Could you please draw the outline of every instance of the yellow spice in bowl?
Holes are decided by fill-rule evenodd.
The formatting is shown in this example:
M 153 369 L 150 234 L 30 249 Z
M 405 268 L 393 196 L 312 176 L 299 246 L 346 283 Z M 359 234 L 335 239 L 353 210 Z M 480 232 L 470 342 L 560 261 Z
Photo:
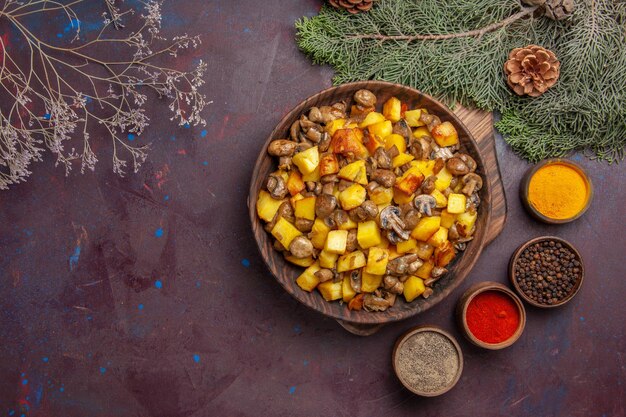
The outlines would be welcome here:
M 547 164 L 536 171 L 531 178 L 528 189 L 528 201 L 536 210 L 545 216 L 553 219 L 562 220 L 574 217 L 584 209 L 589 197 L 589 192 L 586 179 L 576 168 L 567 164 L 557 162 Z

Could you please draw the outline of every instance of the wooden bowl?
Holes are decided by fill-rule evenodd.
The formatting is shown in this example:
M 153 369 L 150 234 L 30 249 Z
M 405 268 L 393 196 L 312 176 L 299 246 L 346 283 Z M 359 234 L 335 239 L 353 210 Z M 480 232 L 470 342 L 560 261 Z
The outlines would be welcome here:
M 484 159 L 479 152 L 478 145 L 467 128 L 462 123 L 446 106 L 415 89 L 400 85 L 381 81 L 365 81 L 346 84 L 331 88 L 314 95 L 298 105 L 281 120 L 262 146 L 253 172 L 248 200 L 249 215 L 254 235 L 262 257 L 269 269 L 286 291 L 303 304 L 327 316 L 347 322 L 361 324 L 380 324 L 405 319 L 424 311 L 440 302 L 452 292 L 468 275 L 483 249 L 491 212 L 491 188 L 485 172 Z M 304 269 L 288 263 L 281 254 L 273 249 L 271 236 L 264 230 L 262 221 L 258 218 L 255 207 L 259 192 L 263 186 L 269 173 L 276 169 L 276 161 L 266 152 L 270 142 L 276 139 L 289 137 L 290 126 L 303 113 L 314 106 L 330 105 L 342 100 L 351 103 L 353 95 L 358 89 L 368 89 L 374 93 L 378 100 L 378 109 L 390 96 L 395 96 L 412 108 L 427 108 L 431 113 L 440 117 L 442 121 L 449 121 L 454 124 L 458 132 L 462 150 L 474 158 L 478 165 L 477 173 L 484 179 L 484 184 L 478 195 L 481 199 L 474 238 L 463 252 L 448 266 L 449 272 L 433 285 L 434 293 L 427 299 L 422 298 L 406 304 L 402 296 L 398 297 L 394 306 L 383 312 L 350 311 L 345 304 L 325 301 L 317 291 L 309 293 L 299 288 L 294 281 Z
M 590 206 L 593 196 L 593 187 L 590 178 L 586 172 L 581 166 L 574 162 L 566 159 L 556 158 L 551 159 L 547 159 L 529 168 L 522 180 L 520 184 L 520 197 L 523 205 L 529 214 L 536 219 L 548 224 L 561 224 L 568 223 L 577 219 L 583 215 Z M 561 164 L 570 167 L 579 173 L 586 183 L 587 189 L 587 200 L 585 206 L 574 216 L 564 219 L 557 219 L 546 216 L 537 210 L 529 201 L 529 191 L 530 181 L 533 175 L 541 168 L 550 164 Z
M 479 347 L 491 350 L 499 350 L 510 346 L 517 341 L 523 332 L 526 321 L 526 313 L 522 302 L 515 293 L 505 286 L 499 283 L 486 281 L 471 286 L 463 295 L 458 302 L 456 311 L 457 321 L 460 328 L 465 337 L 473 344 Z M 471 301 L 478 295 L 488 291 L 497 291 L 502 293 L 509 297 L 516 305 L 520 316 L 520 322 L 518 327 L 510 338 L 500 343 L 487 343 L 475 337 L 468 326 L 466 318 L 467 309 Z
M 530 240 L 520 246 L 513 254 L 510 259 L 509 266 L 509 278 L 513 286 L 517 293 L 523 300 L 529 304 L 539 308 L 553 308 L 561 306 L 570 301 L 577 293 L 581 288 L 584 277 L 584 265 L 581 255 L 573 245 L 564 239 L 554 236 L 542 236 Z M 522 252 L 531 245 L 535 243 L 550 240 L 560 243 L 574 253 L 576 259 L 580 264 L 580 277 L 567 297 L 560 301 L 554 304 L 546 304 L 540 303 L 528 297 L 519 286 L 515 278 L 515 265 Z
M 431 325 L 417 326 L 409 330 L 399 337 L 396 342 L 392 354 L 392 363 L 395 374 L 403 385 L 410 391 L 417 395 L 428 397 L 432 397 L 441 395 L 447 392 L 454 387 L 460 378 L 463 368 L 463 355 L 460 347 L 458 343 L 452 335 L 439 327 Z M 418 334 L 425 332 L 433 332 L 443 336 L 451 342 L 455 349 L 458 356 L 458 370 L 450 383 L 438 390 L 434 391 L 428 391 L 412 386 L 409 381 L 404 379 L 400 370 L 401 365 L 399 359 L 399 351 L 408 340 Z M 428 349 L 431 351 L 436 351 L 436 349 Z

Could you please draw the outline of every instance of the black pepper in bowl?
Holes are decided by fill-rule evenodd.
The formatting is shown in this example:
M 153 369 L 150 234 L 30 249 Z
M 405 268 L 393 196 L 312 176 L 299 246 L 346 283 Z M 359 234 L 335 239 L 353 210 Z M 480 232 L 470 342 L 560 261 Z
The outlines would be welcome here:
M 580 287 L 584 273 L 581 256 L 572 245 L 558 237 L 541 237 L 532 240 L 521 246 L 513 255 L 510 265 L 510 275 L 512 283 L 518 292 L 528 303 L 540 307 L 554 307 L 559 306 L 570 300 L 576 293 Z

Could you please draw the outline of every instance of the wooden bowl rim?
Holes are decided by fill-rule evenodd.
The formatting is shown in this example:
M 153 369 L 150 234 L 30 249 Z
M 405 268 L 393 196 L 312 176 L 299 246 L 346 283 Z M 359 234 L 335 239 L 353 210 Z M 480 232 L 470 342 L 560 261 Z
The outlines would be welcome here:
M 403 386 L 413 393 L 420 396 L 427 397 L 433 397 L 441 395 L 451 390 L 459 381 L 463 370 L 464 364 L 463 354 L 460 346 L 456 339 L 447 331 L 435 325 L 426 324 L 416 326 L 409 329 L 400 336 L 399 336 L 394 345 L 392 353 L 392 365 L 396 376 Z M 397 357 L 397 353 L 401 346 L 412 336 L 418 333 L 429 332 L 427 331 L 438 333 L 442 335 L 452 342 L 456 350 L 458 358 L 458 370 L 452 382 L 447 386 L 435 392 L 424 392 L 413 388 L 406 383 L 400 376 L 398 372 Z
M 457 317 L 463 334 L 471 343 L 479 347 L 491 350 L 498 350 L 506 348 L 514 344 L 521 336 L 525 328 L 526 320 L 526 312 L 523 303 L 513 290 L 498 282 L 486 281 L 472 285 L 463 295 L 459 301 L 457 309 Z M 520 322 L 514 334 L 508 339 L 499 343 L 493 344 L 482 341 L 474 336 L 467 324 L 466 317 L 467 309 L 471 301 L 478 295 L 488 291 L 497 291 L 506 294 L 509 298 L 513 300 L 516 305 L 520 315 Z
M 300 297 L 288 288 L 286 283 L 275 274 L 269 261 L 263 253 L 263 245 L 254 232 L 257 218 L 255 207 L 256 202 L 251 198 L 257 194 L 254 182 L 256 175 L 266 156 L 266 150 L 271 140 L 278 138 L 279 127 L 304 110 L 308 102 L 319 101 L 320 97 L 330 94 L 339 88 L 353 92 L 363 88 L 380 89 L 384 88 L 399 89 L 404 93 L 413 96 L 421 96 L 445 110 L 445 117 L 451 119 L 457 127 L 461 129 L 465 138 L 463 144 L 465 148 L 472 148 L 478 157 L 477 161 L 482 170 L 485 171 L 485 164 L 478 145 L 472 133 L 458 117 L 444 104 L 427 94 L 421 92 L 414 88 L 384 81 L 357 81 L 327 88 L 303 100 L 295 106 L 280 120 L 262 145 L 253 170 L 247 202 L 250 219 L 257 246 L 265 264 L 271 273 L 287 293 L 309 308 L 326 316 L 349 322 L 363 324 L 377 324 L 393 322 L 403 320 L 427 310 L 440 302 L 452 293 L 463 281 L 476 263 L 481 254 L 485 244 L 486 230 L 482 231 L 471 243 L 476 246 L 476 254 L 474 258 L 469 260 L 465 268 L 462 279 L 453 281 L 443 290 L 430 297 L 428 302 L 423 305 L 417 304 L 411 309 L 393 311 L 392 314 L 387 314 L 391 309 L 384 312 L 368 312 L 364 311 L 356 312 L 355 317 L 346 317 L 346 306 L 341 306 L 341 310 L 332 308 L 326 311 L 321 310 L 315 305 Z M 489 227 L 491 220 L 491 185 L 486 177 L 486 173 L 482 173 L 485 179 L 483 186 L 484 193 L 490 200 L 481 204 L 479 215 L 485 218 L 485 229 Z M 460 261 L 460 256 L 455 262 Z
M 518 247 L 511 257 L 509 263 L 509 279 L 518 295 L 526 302 L 531 305 L 540 308 L 549 309 L 559 307 L 567 303 L 576 296 L 582 286 L 585 274 L 584 263 L 582 257 L 577 249 L 568 241 L 562 238 L 555 236 L 540 236 L 529 240 Z M 569 296 L 560 302 L 551 305 L 538 303 L 527 296 L 518 285 L 515 278 L 515 264 L 520 255 L 526 248 L 535 243 L 545 241 L 547 240 L 553 240 L 567 246 L 575 255 L 580 264 L 580 278 L 575 285 L 575 288 Z
M 560 158 L 550 158 L 542 161 L 528 168 L 520 184 L 520 197 L 525 208 L 530 215 L 538 220 L 548 224 L 563 224 L 571 222 L 581 217 L 589 208 L 594 195 L 593 185 L 590 177 L 585 169 L 577 163 L 568 159 Z M 581 175 L 585 182 L 587 187 L 587 200 L 584 207 L 575 216 L 565 219 L 555 219 L 547 216 L 538 211 L 529 201 L 528 191 L 531 178 L 537 171 L 545 166 L 558 163 L 569 166 L 575 170 Z

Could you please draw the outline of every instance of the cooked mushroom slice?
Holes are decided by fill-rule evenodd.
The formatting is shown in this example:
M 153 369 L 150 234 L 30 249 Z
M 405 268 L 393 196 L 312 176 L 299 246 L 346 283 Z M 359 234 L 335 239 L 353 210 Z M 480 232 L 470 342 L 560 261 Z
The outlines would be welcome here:
M 466 204 L 466 210 L 469 210 L 472 206 L 475 210 L 480 204 L 480 197 L 479 197 L 477 192 L 475 192 L 467 199 Z
M 433 168 L 433 172 L 435 175 L 439 173 L 445 166 L 445 162 L 444 159 L 440 158 L 436 158 L 435 161 Z
M 392 188 L 396 181 L 396 177 L 394 173 L 387 169 L 375 169 L 372 173 L 370 177 L 371 180 L 376 182 L 386 188 Z
M 407 270 L 408 274 L 415 274 L 417 271 L 424 263 L 421 259 L 418 259 L 409 264 L 409 266 Z
M 434 150 L 433 155 L 436 158 L 440 158 L 444 160 L 444 161 L 449 159 L 454 156 L 453 155 L 452 151 L 447 147 L 439 147 L 438 145 L 434 144 L 432 145 Z
M 412 230 L 416 227 L 419 222 L 420 217 L 421 217 L 418 211 L 414 209 L 409 209 L 411 210 L 406 211 L 403 217 L 403 220 L 405 224 L 405 228 L 408 230 Z
M 404 291 L 404 286 L 402 282 L 400 282 L 398 278 L 394 276 L 390 275 L 386 275 L 383 280 L 383 282 L 384 288 L 395 294 L 400 294 Z
M 334 274 L 332 270 L 328 269 L 321 269 L 314 273 L 314 274 L 319 280 L 319 282 L 324 282 L 332 280 L 334 278 Z
M 468 167 L 470 172 L 474 172 L 477 168 L 477 164 L 475 160 L 469 155 L 464 153 L 459 153 L 454 156 L 456 156 L 463 160 L 464 162 Z
M 435 189 L 435 183 L 437 179 L 437 177 L 433 175 L 431 175 L 424 180 L 421 186 L 422 192 L 422 193 L 427 194 L 431 194 Z
M 284 156 L 292 156 L 296 149 L 296 143 L 290 140 L 284 139 L 278 139 L 271 142 L 268 147 L 268 153 L 273 156 L 283 157 Z
M 413 134 L 411 129 L 408 125 L 405 119 L 400 119 L 398 122 L 394 123 L 393 128 L 393 133 L 398 134 L 404 137 L 406 142 L 409 143 L 413 137 Z
M 287 194 L 288 190 L 286 184 L 284 180 L 280 175 L 274 174 L 270 174 L 267 181 L 267 188 L 272 197 L 273 198 L 279 200 L 284 198 Z
M 325 218 L 331 215 L 336 208 L 338 203 L 336 197 L 330 194 L 321 194 L 316 198 L 315 203 L 315 210 L 316 216 L 321 218 Z
M 430 286 L 435 282 L 448 271 L 445 267 L 434 266 L 431 272 L 431 277 L 425 280 L 424 283 L 426 286 Z
M 312 142 L 317 143 L 321 141 L 323 134 L 322 128 L 320 126 L 316 125 L 315 126 L 309 129 L 306 133 L 306 138 Z
M 300 120 L 297 120 L 291 125 L 290 130 L 290 137 L 292 141 L 297 142 L 299 139 L 299 134 L 301 130 L 300 124 Z
M 432 149 L 430 138 L 426 136 L 423 136 L 419 138 L 412 138 L 409 146 L 410 152 L 416 159 L 421 160 L 425 160 L 429 159 Z
M 307 233 L 311 231 L 314 223 L 314 221 L 312 220 L 301 218 L 296 218 L 294 225 L 300 231 L 304 233 Z
M 354 99 L 356 103 L 364 107 L 374 107 L 376 104 L 376 97 L 370 90 L 362 89 L 357 91 L 354 95 Z
M 462 183 L 464 186 L 462 190 L 461 190 L 464 195 L 470 196 L 476 191 L 480 190 L 482 188 L 483 184 L 482 178 L 478 175 L 474 173 L 467 173 L 462 179 Z
M 361 291 L 361 269 L 357 269 L 350 272 L 350 284 L 352 288 L 355 292 L 360 293 Z
M 335 107 L 327 106 L 322 106 L 319 108 L 321 116 L 321 122 L 326 124 L 334 120 L 342 118 L 345 116 L 345 112 Z
M 408 240 L 410 236 L 410 232 L 406 231 L 404 222 L 400 219 L 401 212 L 399 208 L 395 206 L 388 206 L 380 212 L 380 226 L 384 229 L 389 230 L 393 230 L 398 236 L 402 241 Z
M 457 227 L 457 223 L 454 223 L 448 230 L 448 238 L 450 241 L 454 241 L 460 238 Z
M 329 175 L 325 175 L 320 178 L 320 182 L 323 184 L 334 183 L 338 182 L 339 180 L 338 176 L 335 174 L 327 174 Z
M 331 137 L 327 132 L 323 132 L 322 137 L 318 145 L 319 152 L 323 152 L 322 153 L 327 151 L 330 145 L 331 141 Z
M 422 292 L 422 297 L 426 299 L 430 297 L 429 296 L 433 294 L 433 292 L 432 288 L 427 287 L 423 293 Z
M 436 206 L 436 200 L 433 196 L 426 194 L 422 194 L 417 196 L 416 196 L 414 200 L 414 204 L 416 208 L 419 212 L 428 216 L 432 216 L 432 211 Z
M 309 110 L 308 119 L 315 123 L 319 123 L 322 122 L 322 116 L 319 108 L 317 107 L 313 107 Z
M 333 195 L 334 191 L 334 184 L 332 183 L 327 183 L 322 186 L 322 194 L 331 195 Z
M 339 191 L 343 191 L 352 185 L 353 183 L 354 182 L 342 179 L 338 182 L 337 187 Z
M 366 311 L 383 311 L 387 310 L 390 306 L 390 302 L 381 297 L 376 296 L 372 294 L 366 294 L 363 299 L 363 306 Z
M 279 158 L 279 163 L 278 168 L 282 170 L 287 171 L 291 170 L 292 166 L 292 158 L 288 156 L 284 156 Z
M 455 156 L 447 160 L 446 165 L 447 170 L 453 175 L 462 175 L 469 174 L 470 170 L 467 164 L 459 157 Z
M 340 227 L 343 224 L 349 221 L 349 217 L 346 211 L 340 209 L 336 209 L 333 213 L 332 216 L 336 227 Z
M 396 298 L 396 294 L 386 290 L 381 292 L 381 297 L 389 303 L 390 307 L 391 307 L 395 304 Z
M 375 161 L 378 168 L 387 169 L 392 169 L 392 158 L 388 152 L 382 147 L 378 147 L 375 151 L 373 156 Z
M 357 230 L 358 229 L 350 229 L 348 232 L 347 238 L 346 249 L 347 252 L 352 252 L 358 249 Z
M 289 246 L 289 250 L 295 258 L 306 258 L 313 255 L 314 249 L 312 242 L 307 238 L 303 236 L 296 236 L 292 241 Z
M 409 270 L 415 267 L 418 263 L 423 265 L 423 261 L 420 260 L 417 254 L 410 254 L 408 255 L 404 255 L 394 259 L 388 262 L 386 272 L 391 275 L 402 276 L 407 274 Z M 415 270 L 417 270 L 418 266 Z

